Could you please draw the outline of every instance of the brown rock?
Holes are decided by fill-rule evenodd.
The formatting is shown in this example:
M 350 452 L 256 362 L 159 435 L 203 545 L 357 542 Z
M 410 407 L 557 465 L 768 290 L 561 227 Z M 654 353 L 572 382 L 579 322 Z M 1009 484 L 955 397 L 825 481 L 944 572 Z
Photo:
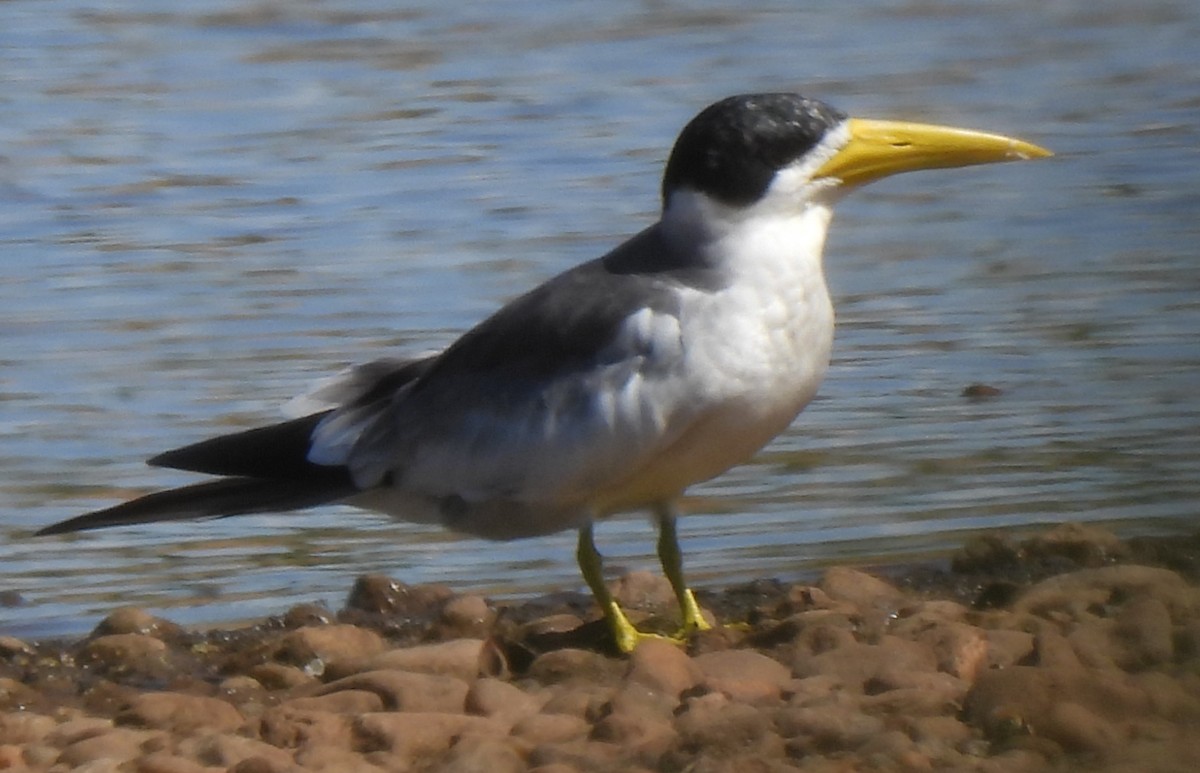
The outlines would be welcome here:
M 18 744 L 29 744 L 36 743 L 44 739 L 55 729 L 57 724 L 53 718 L 39 714 L 23 712 L 0 713 L 0 738 L 3 738 L 5 743 Z
M 1043 617 L 1064 616 L 1068 619 L 1077 619 L 1081 611 L 1108 605 L 1111 598 L 1131 598 L 1142 596 L 1157 598 L 1165 604 L 1173 616 L 1185 617 L 1193 611 L 1196 596 L 1177 573 L 1164 569 L 1128 564 L 1081 570 L 1052 577 L 1035 584 L 1019 596 L 1012 607 L 1015 612 L 1036 614 Z
M 591 725 L 581 717 L 565 714 L 542 713 L 532 715 L 518 721 L 514 724 L 511 732 L 513 736 L 527 742 L 532 746 L 565 742 L 586 737 L 590 733 Z
M 443 630 L 455 633 L 459 636 L 467 636 L 482 638 L 487 635 L 496 619 L 496 613 L 482 596 L 474 595 L 463 595 L 449 599 L 441 609 L 439 619 Z
M 583 681 L 597 683 L 607 683 L 615 679 L 624 667 L 620 662 L 591 651 L 574 649 L 560 649 L 541 654 L 533 662 L 527 672 L 528 677 L 544 685 L 575 681 Z
M 777 710 L 774 724 L 780 734 L 789 740 L 788 748 L 794 753 L 798 751 L 808 754 L 820 754 L 853 750 L 883 731 L 884 727 L 882 720 L 861 712 L 849 700 L 830 705 L 810 708 L 787 707 Z
M 486 736 L 468 735 L 460 738 L 453 744 L 448 755 L 439 763 L 438 770 L 442 773 L 523 773 L 526 769 L 525 762 L 511 740 Z
M 433 585 L 410 586 L 382 575 L 366 575 L 357 579 L 346 603 L 347 609 L 362 612 L 404 617 L 431 617 L 446 600 L 454 595 L 452 590 L 445 586 Z
M 353 729 L 359 750 L 367 751 L 384 750 L 411 760 L 439 754 L 448 750 L 456 738 L 468 734 L 488 736 L 499 738 L 506 734 L 507 728 L 491 719 L 461 714 L 430 712 L 406 712 L 402 713 L 372 713 L 361 715 L 354 720 Z
M 271 662 L 255 665 L 246 673 L 268 689 L 275 690 L 283 690 L 318 683 L 318 679 L 297 667 Z
M 113 726 L 112 720 L 95 717 L 78 717 L 66 720 L 49 731 L 43 739 L 47 745 L 62 748 L 82 739 L 102 734 L 109 731 Z
M 862 610 L 875 609 L 895 609 L 903 602 L 903 593 L 887 582 L 859 570 L 846 567 L 833 567 L 826 571 L 818 585 L 831 600 L 852 603 Z
M 1062 669 L 1078 669 L 1082 666 L 1073 646 L 1065 637 L 1048 627 L 1036 635 L 1034 639 L 1034 651 L 1036 664 L 1045 668 Z
M 285 770 L 293 766 L 293 760 L 290 752 L 259 740 L 223 733 L 219 733 L 183 740 L 179 745 L 179 752 L 199 761 L 204 764 L 230 768 L 245 763 L 249 770 L 262 770 L 266 771 Z
M 122 607 L 115 610 L 102 620 L 91 633 L 89 638 L 97 638 L 111 635 L 132 634 L 141 635 L 164 640 L 178 640 L 184 633 L 183 629 L 173 622 L 154 616 L 139 608 L 133 607 Z
M 296 763 L 305 770 L 320 773 L 382 773 L 385 769 L 370 762 L 362 755 L 343 748 L 316 744 L 297 750 L 295 755 Z
M 328 626 L 300 628 L 285 635 L 280 642 L 275 659 L 291 664 L 303 666 L 315 660 L 325 662 L 360 660 L 374 656 L 384 651 L 387 645 L 380 635 L 371 630 L 352 625 L 338 624 Z
M 951 622 L 935 624 L 916 634 L 916 640 L 930 648 L 936 660 L 937 669 L 967 682 L 972 682 L 980 672 L 988 667 L 989 653 L 989 643 L 985 632 L 978 628 L 964 623 Z
M 1059 743 L 1064 749 L 1074 752 L 1098 752 L 1109 748 L 1114 744 L 1121 742 L 1122 736 L 1112 724 L 1102 719 L 1083 707 L 1069 700 L 1055 700 L 1051 706 L 1044 720 L 1038 723 L 1037 728 L 1038 732 Z
M 1168 608 L 1161 599 L 1144 597 L 1131 600 L 1121 608 L 1117 618 L 1116 633 L 1123 641 L 1129 653 L 1124 664 L 1130 668 L 1143 668 L 1170 662 L 1174 658 L 1173 626 Z
M 775 731 L 771 716 L 750 705 L 731 702 L 719 692 L 687 700 L 683 713 L 679 714 L 674 724 L 679 737 L 681 750 L 690 754 L 705 754 L 720 757 L 727 757 L 739 754 L 751 754 L 763 757 L 780 757 L 783 753 L 783 741 Z
M 617 745 L 601 741 L 579 740 L 570 742 L 547 744 L 535 747 L 529 754 L 528 763 L 531 768 L 539 769 L 545 766 L 552 766 L 556 769 L 565 768 L 569 770 L 588 771 L 629 771 L 632 767 L 625 763 L 625 751 Z
M 300 712 L 319 711 L 337 714 L 353 714 L 380 711 L 384 709 L 383 699 L 374 691 L 347 689 L 310 697 L 294 698 L 281 704 L 281 708 Z
M 986 636 L 988 648 L 987 668 L 1001 668 L 1017 664 L 1022 661 L 1034 651 L 1034 635 L 1026 631 L 1000 628 L 986 630 Z
M 629 659 L 628 669 L 625 677 L 627 682 L 642 685 L 656 691 L 676 697 L 682 692 L 695 686 L 702 677 L 702 673 L 683 650 L 673 643 L 657 639 L 649 639 L 639 643 Z
M 336 622 L 336 617 L 328 608 L 321 604 L 311 603 L 301 603 L 289 608 L 283 617 L 283 625 L 289 629 L 296 629 L 307 627 L 329 626 Z
M 74 767 L 98 760 L 106 759 L 121 762 L 132 759 L 140 754 L 142 744 L 155 734 L 145 731 L 141 731 L 124 728 L 113 728 L 105 732 L 78 740 L 63 749 L 56 762 L 69 767 Z
M 694 658 L 692 662 L 703 678 L 703 683 L 711 690 L 724 693 L 735 701 L 749 703 L 774 701 L 780 699 L 783 689 L 791 680 L 791 672 L 781 664 L 766 656 L 751 650 L 728 650 L 703 654 Z
M 472 680 L 480 674 L 480 663 L 484 642 L 480 639 L 455 639 L 449 641 L 390 650 L 369 660 L 366 665 L 372 670 L 390 669 L 428 674 L 449 676 L 464 680 Z
M 1129 554 L 1126 544 L 1112 532 L 1097 526 L 1075 523 L 1064 523 L 1026 541 L 1022 545 L 1024 552 L 1031 556 L 1055 556 L 1065 558 L 1083 567 L 1097 567 Z
M 793 670 L 798 677 L 825 675 L 837 676 L 847 687 L 860 690 L 871 680 L 885 677 L 890 671 L 936 671 L 937 659 L 929 647 L 893 636 L 883 636 L 877 644 L 853 643 L 812 656 L 801 653 L 794 659 Z
M 133 770 L 137 773 L 212 773 L 212 769 L 191 760 L 165 752 L 155 752 L 136 758 Z
M 351 741 L 350 724 L 348 716 L 327 711 L 313 710 L 301 710 L 285 705 L 269 709 L 262 714 L 257 723 L 259 737 L 267 743 L 279 748 L 326 747 L 347 748 Z
M 397 711 L 441 712 L 460 712 L 464 710 L 468 686 L 465 681 L 451 676 L 395 670 L 377 670 L 356 674 L 333 682 L 318 690 L 317 695 L 326 695 L 346 690 L 365 691 L 374 693 L 382 699 L 384 708 Z
M 10 659 L 16 656 L 27 656 L 36 654 L 35 649 L 23 641 L 15 637 L 6 635 L 0 635 L 0 658 Z
M 85 644 L 79 655 L 79 662 L 106 672 L 146 674 L 162 673 L 165 669 L 168 647 L 163 641 L 145 634 L 131 633 L 104 635 L 93 639 Z
M 465 698 L 465 709 L 468 713 L 496 718 L 511 725 L 524 718 L 537 713 L 543 704 L 541 700 L 511 684 L 494 678 L 480 678 L 470 685 Z
M 243 724 L 243 718 L 240 712 L 227 702 L 214 698 L 176 693 L 145 693 L 135 697 L 123 711 L 118 714 L 115 720 L 117 724 L 167 730 L 174 733 L 187 734 L 202 730 L 222 732 L 235 730 Z

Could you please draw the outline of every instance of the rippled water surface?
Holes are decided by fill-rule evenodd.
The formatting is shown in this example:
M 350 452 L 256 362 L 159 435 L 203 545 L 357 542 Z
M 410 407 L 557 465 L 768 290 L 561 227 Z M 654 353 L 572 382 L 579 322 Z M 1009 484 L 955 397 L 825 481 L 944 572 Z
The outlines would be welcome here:
M 54 2 L 0 3 L 0 634 L 83 632 L 116 604 L 140 604 L 182 622 L 220 622 L 278 611 L 295 601 L 339 603 L 355 576 L 369 571 L 508 597 L 579 587 L 571 534 L 507 544 L 484 543 L 339 507 L 299 515 L 127 528 L 66 538 L 30 539 L 35 527 L 193 477 L 143 466 L 151 452 L 278 418 L 278 406 L 320 377 L 358 360 L 439 347 L 508 298 L 553 273 L 601 253 L 655 218 L 659 170 L 676 131 L 703 105 L 730 92 L 800 89 L 856 114 L 960 124 L 1020 135 L 1058 151 L 1053 161 L 901 176 L 859 193 L 840 208 L 826 257 L 840 324 L 833 367 L 820 396 L 789 431 L 750 463 L 694 490 L 681 529 L 691 576 L 700 587 L 760 576 L 800 577 L 830 562 L 891 563 L 939 556 L 969 534 L 1071 520 L 1101 522 L 1127 534 L 1194 530 L 1200 474 L 1200 7 L 1193 0 L 1060 2 L 671 3 Z M 597 537 L 615 567 L 652 567 L 653 529 L 635 516 L 602 524 Z M 972 382 L 999 387 L 1000 396 L 975 402 L 960 394 Z

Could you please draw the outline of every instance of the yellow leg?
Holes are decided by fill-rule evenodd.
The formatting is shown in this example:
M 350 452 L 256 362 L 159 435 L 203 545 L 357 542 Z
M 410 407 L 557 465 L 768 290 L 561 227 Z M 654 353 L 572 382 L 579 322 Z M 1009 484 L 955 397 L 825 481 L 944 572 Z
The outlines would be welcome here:
M 678 543 L 675 514 L 669 505 L 660 505 L 656 509 L 659 525 L 658 555 L 665 575 L 672 587 L 679 604 L 682 623 L 681 634 L 685 635 L 697 631 L 707 630 L 712 628 L 702 615 L 693 593 L 686 585 L 683 575 L 681 552 Z
M 580 529 L 577 551 L 577 558 L 583 578 L 591 590 L 610 626 L 616 645 L 621 652 L 630 653 L 636 648 L 638 641 L 646 636 L 638 631 L 628 619 L 608 590 L 603 578 L 602 559 L 594 544 L 592 524 L 589 524 Z

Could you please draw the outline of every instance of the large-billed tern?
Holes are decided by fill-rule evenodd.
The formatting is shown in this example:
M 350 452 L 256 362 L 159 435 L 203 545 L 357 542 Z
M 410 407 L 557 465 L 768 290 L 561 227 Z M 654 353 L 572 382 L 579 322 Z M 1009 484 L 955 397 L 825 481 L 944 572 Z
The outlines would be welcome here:
M 709 627 L 684 579 L 675 526 L 675 503 L 689 485 L 712 478 L 749 458 L 789 425 L 815 394 L 829 364 L 835 319 L 821 259 L 834 204 L 850 190 L 900 172 L 1045 157 L 1050 151 L 1010 137 L 932 125 L 851 118 L 819 101 L 788 92 L 731 96 L 705 108 L 682 130 L 665 167 L 660 220 L 602 257 L 570 269 L 506 304 L 439 354 L 412 359 L 382 359 L 359 366 L 312 394 L 320 410 L 302 418 L 214 438 L 158 455 L 148 463 L 223 477 L 149 495 L 46 527 L 40 535 L 146 522 L 284 511 L 340 502 L 491 539 L 512 539 L 578 529 L 578 562 L 621 650 L 630 652 L 641 638 L 602 580 L 602 559 L 593 542 L 593 522 L 621 510 L 649 509 L 659 521 L 658 555 L 680 605 L 683 633 Z

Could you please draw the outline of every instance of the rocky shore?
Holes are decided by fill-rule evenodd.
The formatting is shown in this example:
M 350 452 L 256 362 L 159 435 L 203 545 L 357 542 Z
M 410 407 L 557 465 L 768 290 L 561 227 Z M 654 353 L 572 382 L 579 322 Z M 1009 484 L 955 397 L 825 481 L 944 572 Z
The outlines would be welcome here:
M 1091 527 L 1063 526 L 1022 542 L 982 538 L 963 547 L 948 567 L 877 573 L 833 567 L 813 585 L 765 581 L 697 595 L 722 625 L 680 645 L 651 639 L 626 658 L 613 655 L 588 599 L 574 594 L 505 606 L 436 586 L 406 586 L 378 576 L 360 579 L 340 612 L 304 605 L 253 627 L 193 632 L 133 608 L 116 610 L 83 640 L 33 642 L 0 636 L 0 770 L 162 773 L 322 771 L 449 771 L 456 773 L 639 771 L 1195 771 L 1200 764 L 1200 536 L 1125 540 Z M 643 627 L 670 629 L 671 593 L 659 579 L 635 572 L 614 583 L 618 597 Z

